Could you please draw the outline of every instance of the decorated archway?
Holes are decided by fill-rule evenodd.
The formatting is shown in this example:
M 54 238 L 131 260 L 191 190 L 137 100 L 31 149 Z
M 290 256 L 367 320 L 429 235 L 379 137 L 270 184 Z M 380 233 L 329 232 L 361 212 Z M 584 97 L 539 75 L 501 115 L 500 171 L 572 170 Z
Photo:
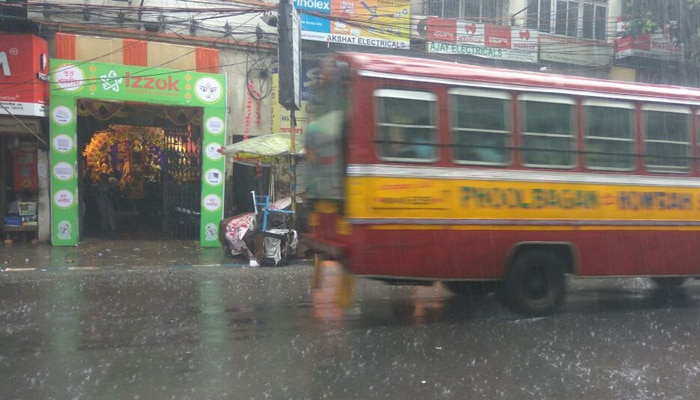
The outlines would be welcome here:
M 50 118 L 51 147 L 50 152 L 50 174 L 52 207 L 51 216 L 52 244 L 56 246 L 72 246 L 78 243 L 80 235 L 79 173 L 78 162 L 81 153 L 94 175 L 87 178 L 96 179 L 102 170 L 113 168 L 100 156 L 105 154 L 104 148 L 111 146 L 118 152 L 121 146 L 130 146 L 129 165 L 121 165 L 121 185 L 137 196 L 141 179 L 133 179 L 134 174 L 152 174 L 155 178 L 158 164 L 142 151 L 144 145 L 152 146 L 163 133 L 158 128 L 110 126 L 108 131 L 96 132 L 90 145 L 84 149 L 78 149 L 77 129 L 78 103 L 92 107 L 96 101 L 110 102 L 101 109 L 91 111 L 110 114 L 119 112 L 119 108 L 108 104 L 139 103 L 176 107 L 180 110 L 199 110 L 201 117 L 201 144 L 196 150 L 201 156 L 201 206 L 199 222 L 199 239 L 202 247 L 218 247 L 218 225 L 223 216 L 224 176 L 224 159 L 219 150 L 225 144 L 226 84 L 224 75 L 99 63 L 62 60 L 52 60 L 51 77 Z

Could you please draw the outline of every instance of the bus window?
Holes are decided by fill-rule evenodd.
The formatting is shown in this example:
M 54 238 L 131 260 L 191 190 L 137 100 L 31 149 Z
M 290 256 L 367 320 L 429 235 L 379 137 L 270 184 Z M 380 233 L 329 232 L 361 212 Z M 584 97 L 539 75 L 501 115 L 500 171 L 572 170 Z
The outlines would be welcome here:
M 673 172 L 680 173 L 689 171 L 690 161 L 689 112 L 685 107 L 657 105 L 643 105 L 643 113 L 645 165 L 649 171 L 658 172 Z
M 462 88 L 450 90 L 450 121 L 452 158 L 456 163 L 486 165 L 503 165 L 510 164 L 511 118 L 511 108 L 510 93 Z
M 540 168 L 570 168 L 574 166 L 574 125 L 574 103 L 572 99 L 561 96 L 553 96 L 533 94 L 520 95 L 520 111 L 522 144 L 522 159 L 525 166 Z
M 586 168 L 594 170 L 609 170 L 628 171 L 634 169 L 635 161 L 634 106 L 630 103 L 601 100 L 584 100 L 583 104 L 584 110 L 584 160 Z
M 437 160 L 438 156 L 437 115 L 436 109 L 437 103 L 437 97 L 432 93 L 415 91 L 388 89 L 378 89 L 374 93 L 377 127 L 377 151 L 381 159 L 392 161 L 406 161 L 429 162 Z

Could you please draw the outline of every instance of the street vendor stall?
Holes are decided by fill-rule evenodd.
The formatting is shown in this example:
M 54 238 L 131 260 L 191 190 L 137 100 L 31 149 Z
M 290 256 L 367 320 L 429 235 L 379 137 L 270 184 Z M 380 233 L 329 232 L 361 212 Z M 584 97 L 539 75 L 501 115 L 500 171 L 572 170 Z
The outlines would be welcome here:
M 230 157 L 236 162 L 251 165 L 263 165 L 270 166 L 276 163 L 289 161 L 291 144 L 290 134 L 286 133 L 275 133 L 258 136 L 232 144 L 223 147 L 221 151 L 223 155 Z M 295 156 L 302 159 L 305 153 L 304 147 L 303 138 L 296 134 L 295 139 Z
M 257 264 L 255 249 L 251 249 L 252 237 L 257 233 L 262 234 L 263 242 L 260 258 L 263 263 L 278 265 L 286 260 L 288 254 L 296 249 L 297 233 L 295 221 L 296 206 L 300 201 L 297 195 L 295 165 L 304 155 L 303 138 L 295 137 L 294 155 L 291 151 L 290 134 L 276 133 L 256 137 L 223 147 L 221 153 L 233 160 L 233 162 L 247 165 L 271 168 L 268 194 L 250 193 L 255 212 L 242 214 L 223 220 L 221 225 L 222 243 L 230 254 L 249 256 L 252 266 Z
M 303 137 L 295 136 L 295 153 L 291 155 L 291 142 L 290 135 L 286 133 L 276 133 L 259 136 L 226 146 L 221 149 L 221 153 L 230 158 L 236 163 L 252 166 L 263 167 L 270 167 L 272 171 L 268 192 L 272 201 L 288 196 L 293 198 L 301 191 L 297 189 L 304 186 L 299 182 L 294 165 L 290 162 L 293 156 L 297 164 L 302 160 L 305 154 Z

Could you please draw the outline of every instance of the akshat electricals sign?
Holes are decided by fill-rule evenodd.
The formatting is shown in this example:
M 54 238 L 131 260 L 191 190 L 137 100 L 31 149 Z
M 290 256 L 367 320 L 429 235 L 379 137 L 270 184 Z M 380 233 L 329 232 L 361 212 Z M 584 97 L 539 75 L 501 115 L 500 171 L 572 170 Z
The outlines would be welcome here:
M 38 116 L 42 117 L 46 115 L 46 110 L 48 87 L 47 83 L 48 71 L 48 45 L 45 40 L 37 36 L 29 34 L 21 34 L 1 33 L 0 38 L 0 105 L 0 115 L 31 116 Z
M 410 1 L 406 0 L 294 0 L 294 6 L 299 11 L 301 19 L 301 38 L 307 40 L 395 49 L 410 49 Z

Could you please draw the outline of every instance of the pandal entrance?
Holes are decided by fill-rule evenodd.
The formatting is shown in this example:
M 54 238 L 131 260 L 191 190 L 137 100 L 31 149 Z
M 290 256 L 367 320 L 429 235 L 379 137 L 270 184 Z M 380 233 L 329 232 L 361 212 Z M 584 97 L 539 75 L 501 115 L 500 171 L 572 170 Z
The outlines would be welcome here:
M 114 239 L 195 239 L 199 238 L 201 190 L 201 133 L 198 124 L 188 124 L 182 127 L 160 127 L 111 124 L 107 129 L 95 132 L 82 150 L 83 162 L 81 173 L 81 231 L 84 237 L 106 237 Z

